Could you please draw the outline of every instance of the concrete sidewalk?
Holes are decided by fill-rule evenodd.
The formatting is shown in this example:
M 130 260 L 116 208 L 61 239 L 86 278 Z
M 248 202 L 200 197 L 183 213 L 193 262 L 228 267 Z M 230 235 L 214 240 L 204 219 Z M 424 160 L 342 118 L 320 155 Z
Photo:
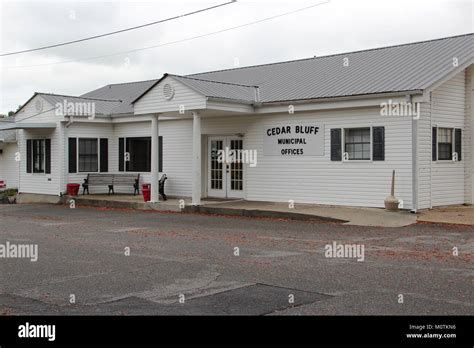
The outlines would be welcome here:
M 418 217 L 418 221 L 423 222 L 446 223 L 451 224 L 474 225 L 474 206 L 455 205 L 457 206 L 438 207 L 430 210 L 421 211 Z
M 385 211 L 385 209 L 373 208 L 349 207 L 308 204 L 299 204 L 295 203 L 293 208 L 289 207 L 288 203 L 260 202 L 240 200 L 241 201 L 219 202 L 204 202 L 204 206 L 190 208 L 201 212 L 221 214 L 237 213 L 240 212 L 244 216 L 259 216 L 277 218 L 285 218 L 303 220 L 311 220 L 311 216 L 315 219 L 339 222 L 349 225 L 391 227 L 398 227 L 407 226 L 416 223 L 417 216 L 406 211 L 394 212 Z
M 416 223 L 417 216 L 406 211 L 390 212 L 383 209 L 375 208 L 348 207 L 306 204 L 294 204 L 293 208 L 289 207 L 288 203 L 260 202 L 241 200 L 204 199 L 201 206 L 192 206 L 190 198 L 173 198 L 157 203 L 145 203 L 141 196 L 121 195 L 90 195 L 75 197 L 64 197 L 62 202 L 67 203 L 73 198 L 76 205 L 94 206 L 98 207 L 166 211 L 192 213 L 198 213 L 254 217 L 259 217 L 302 220 L 319 220 L 337 222 L 350 225 L 390 227 L 401 227 Z

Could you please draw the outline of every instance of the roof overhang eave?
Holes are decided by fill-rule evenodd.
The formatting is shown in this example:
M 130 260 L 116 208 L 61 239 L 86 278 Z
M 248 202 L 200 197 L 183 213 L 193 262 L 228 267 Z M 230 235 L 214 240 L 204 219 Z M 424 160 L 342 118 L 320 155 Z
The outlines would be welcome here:
M 253 105 L 258 104 L 254 101 L 248 100 L 235 99 L 231 98 L 215 97 L 211 96 L 207 96 L 206 99 L 207 101 L 222 102 L 233 103 L 249 105 Z
M 0 131 L 3 130 L 10 130 L 29 129 L 53 129 L 57 128 L 55 123 L 26 123 L 16 122 L 18 123 L 14 123 L 6 125 L 0 125 Z
M 260 104 L 263 106 L 281 105 L 296 104 L 315 103 L 319 103 L 339 101 L 349 100 L 366 99 L 370 98 L 371 99 L 388 97 L 393 96 L 416 95 L 422 95 L 424 91 L 420 89 L 416 90 L 394 91 L 388 92 L 352 95 L 340 96 L 329 97 L 315 98 L 302 99 L 294 100 L 286 100 L 263 102 Z

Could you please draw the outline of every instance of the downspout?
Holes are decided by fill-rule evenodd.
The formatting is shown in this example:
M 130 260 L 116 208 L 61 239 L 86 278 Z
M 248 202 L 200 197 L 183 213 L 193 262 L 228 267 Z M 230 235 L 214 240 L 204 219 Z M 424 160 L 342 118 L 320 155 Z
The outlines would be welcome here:
M 433 130 L 432 113 L 432 92 L 430 92 L 429 95 L 429 107 L 430 127 L 429 131 L 430 137 L 430 144 L 431 152 L 432 150 L 433 138 L 432 140 L 433 133 L 432 128 Z M 433 190 L 432 179 L 433 166 L 432 153 L 429 159 L 430 161 L 430 209 L 434 208 L 433 207 L 433 203 L 432 194 Z
M 412 117 L 412 204 L 411 213 L 417 213 L 418 207 L 418 120 Z M 411 95 L 407 95 L 406 98 L 407 102 L 412 102 L 412 98 Z

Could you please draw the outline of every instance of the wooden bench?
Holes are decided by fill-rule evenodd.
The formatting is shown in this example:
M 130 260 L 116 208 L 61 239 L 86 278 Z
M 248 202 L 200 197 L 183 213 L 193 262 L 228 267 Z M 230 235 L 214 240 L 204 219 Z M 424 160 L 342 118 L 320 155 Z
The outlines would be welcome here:
M 100 173 L 96 174 L 88 174 L 82 185 L 83 189 L 83 196 L 86 191 L 89 195 L 89 186 L 107 186 L 109 191 L 108 193 L 110 196 L 110 193 L 114 194 L 114 186 L 127 186 L 131 185 L 134 189 L 134 195 L 139 194 L 139 184 L 140 174 L 113 174 Z

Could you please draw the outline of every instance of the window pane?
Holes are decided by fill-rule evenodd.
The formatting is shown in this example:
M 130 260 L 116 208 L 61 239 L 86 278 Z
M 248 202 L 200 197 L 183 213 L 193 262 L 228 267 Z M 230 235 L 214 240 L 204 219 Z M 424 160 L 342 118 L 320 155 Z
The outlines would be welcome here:
M 353 129 L 345 129 L 345 152 L 347 152 L 349 156 L 349 160 L 370 160 L 370 128 L 357 128 Z
M 44 173 L 45 163 L 45 141 L 46 140 L 43 139 L 39 140 L 34 140 L 32 141 L 33 153 L 33 173 Z
M 452 148 L 453 150 L 452 137 L 453 129 L 451 128 L 438 128 L 438 159 L 441 160 L 451 160 L 452 158 Z
M 83 138 L 79 140 L 79 172 L 98 172 L 98 140 L 96 139 Z

